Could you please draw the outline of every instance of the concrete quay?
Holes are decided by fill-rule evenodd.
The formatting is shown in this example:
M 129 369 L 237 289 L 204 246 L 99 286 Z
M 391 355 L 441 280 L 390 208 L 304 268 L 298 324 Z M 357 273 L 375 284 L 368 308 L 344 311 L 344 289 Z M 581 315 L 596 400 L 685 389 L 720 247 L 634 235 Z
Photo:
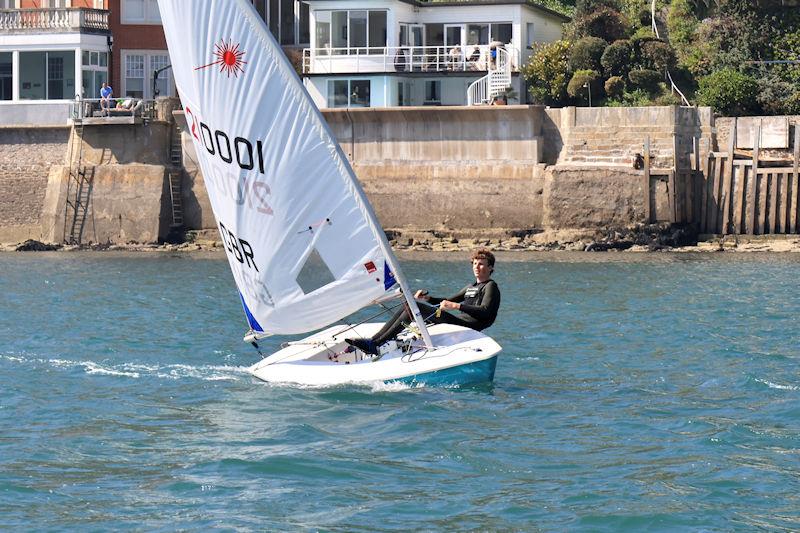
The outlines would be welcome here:
M 679 138 L 696 139 L 701 155 L 714 147 L 713 116 L 708 108 L 546 108 L 539 106 L 494 106 L 488 107 L 365 109 L 324 110 L 324 115 L 375 208 L 382 225 L 394 235 L 399 246 L 420 234 L 436 235 L 433 241 L 484 239 L 502 247 L 528 235 L 551 235 L 555 240 L 602 234 L 609 229 L 665 220 L 656 205 L 664 202 L 665 187 L 646 191 L 643 170 L 632 168 L 636 154 L 642 153 L 645 136 L 650 138 L 653 167 L 669 165 Z M 113 244 L 158 242 L 168 238 L 172 221 L 169 174 L 179 175 L 183 225 L 185 230 L 215 230 L 215 225 L 182 110 L 172 112 L 176 102 L 161 102 L 157 119 L 145 124 L 85 125 L 81 136 L 68 127 L 30 128 L 8 126 L 0 128 L 0 242 L 15 243 L 30 239 L 60 244 L 71 234 L 68 210 L 70 170 L 79 158 L 93 176 L 82 242 Z M 171 150 L 179 145 L 177 162 Z

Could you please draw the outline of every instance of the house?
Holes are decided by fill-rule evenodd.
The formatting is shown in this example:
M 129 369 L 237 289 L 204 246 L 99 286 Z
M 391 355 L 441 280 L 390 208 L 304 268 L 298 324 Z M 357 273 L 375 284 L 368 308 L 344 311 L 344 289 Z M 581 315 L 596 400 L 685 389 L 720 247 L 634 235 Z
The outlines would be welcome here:
M 104 0 L 0 0 L 0 124 L 30 123 L 34 124 L 65 123 L 68 117 L 70 103 L 76 95 L 99 87 L 107 78 L 111 35 Z M 52 117 L 63 117 L 57 121 Z
M 176 95 L 157 0 L 0 0 L 0 124 L 67 124 L 75 97 L 98 98 L 101 84 L 109 81 L 116 96 L 128 96 L 145 99 Z M 254 6 L 286 51 L 300 50 L 309 44 L 309 6 L 298 0 L 252 0 Z
M 415 0 L 306 0 L 310 7 L 310 48 L 304 50 L 302 67 L 305 85 L 318 107 L 376 107 L 434 105 L 457 105 L 490 103 L 492 97 L 504 92 L 509 87 L 519 95 L 525 95 L 524 84 L 519 75 L 519 67 L 527 61 L 534 43 L 555 41 L 561 37 L 563 25 L 569 18 L 526 0 L 421 1 Z

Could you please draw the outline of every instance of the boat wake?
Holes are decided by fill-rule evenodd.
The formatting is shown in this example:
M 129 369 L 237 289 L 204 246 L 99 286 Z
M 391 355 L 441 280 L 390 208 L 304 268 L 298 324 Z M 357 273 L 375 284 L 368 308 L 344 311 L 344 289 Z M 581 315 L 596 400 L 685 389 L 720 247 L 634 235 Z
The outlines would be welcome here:
M 764 379 L 756 378 L 753 380 L 767 386 L 768 388 L 780 390 L 788 390 L 795 391 L 800 390 L 800 386 L 794 385 L 787 385 L 775 383 Z
M 93 375 L 114 376 L 137 379 L 142 378 L 155 378 L 176 380 L 185 379 L 197 379 L 205 381 L 237 381 L 243 377 L 249 376 L 246 367 L 227 365 L 204 365 L 170 364 L 165 365 L 153 364 L 129 363 L 110 364 L 106 362 L 84 361 L 53 358 L 32 357 L 24 354 L 0 354 L 0 362 L 4 361 L 29 366 L 33 368 L 47 367 L 64 370 L 82 369 L 86 374 Z

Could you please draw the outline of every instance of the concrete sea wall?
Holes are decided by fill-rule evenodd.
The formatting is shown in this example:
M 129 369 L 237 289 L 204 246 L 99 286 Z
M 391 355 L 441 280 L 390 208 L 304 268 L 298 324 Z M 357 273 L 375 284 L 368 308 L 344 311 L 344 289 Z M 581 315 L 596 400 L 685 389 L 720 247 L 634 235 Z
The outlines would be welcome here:
M 666 182 L 653 182 L 645 188 L 643 169 L 633 169 L 635 155 L 642 152 L 645 138 L 650 138 L 653 167 L 670 167 L 676 150 L 685 156 L 696 145 L 702 155 L 714 148 L 714 120 L 708 108 L 574 108 L 552 109 L 539 106 L 472 107 L 323 110 L 323 114 L 369 196 L 384 227 L 404 232 L 431 231 L 460 236 L 490 233 L 497 235 L 544 230 L 597 230 L 634 224 L 662 218 L 669 193 Z M 194 149 L 182 111 L 162 113 L 161 119 L 173 118 L 182 131 L 179 138 L 180 164 L 169 158 L 174 126 L 165 119 L 143 124 L 85 126 L 80 154 L 81 164 L 92 169 L 94 180 L 84 241 L 103 242 L 152 241 L 166 236 L 171 220 L 168 173 L 180 172 L 184 226 L 188 229 L 216 229 Z M 30 237 L 59 242 L 69 233 L 64 210 L 69 190 L 69 159 L 75 169 L 77 140 L 70 128 L 6 128 L 0 128 L 0 191 L 5 199 L 0 204 L 0 240 L 8 242 Z

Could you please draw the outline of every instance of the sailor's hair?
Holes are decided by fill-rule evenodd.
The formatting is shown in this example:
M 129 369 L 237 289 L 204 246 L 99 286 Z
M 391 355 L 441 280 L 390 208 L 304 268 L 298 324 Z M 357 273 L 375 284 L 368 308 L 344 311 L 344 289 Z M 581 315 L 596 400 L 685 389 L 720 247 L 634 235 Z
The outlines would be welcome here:
M 473 252 L 471 256 L 471 260 L 480 259 L 485 259 L 490 267 L 494 268 L 495 261 L 495 257 L 493 253 L 487 249 L 481 248 Z

